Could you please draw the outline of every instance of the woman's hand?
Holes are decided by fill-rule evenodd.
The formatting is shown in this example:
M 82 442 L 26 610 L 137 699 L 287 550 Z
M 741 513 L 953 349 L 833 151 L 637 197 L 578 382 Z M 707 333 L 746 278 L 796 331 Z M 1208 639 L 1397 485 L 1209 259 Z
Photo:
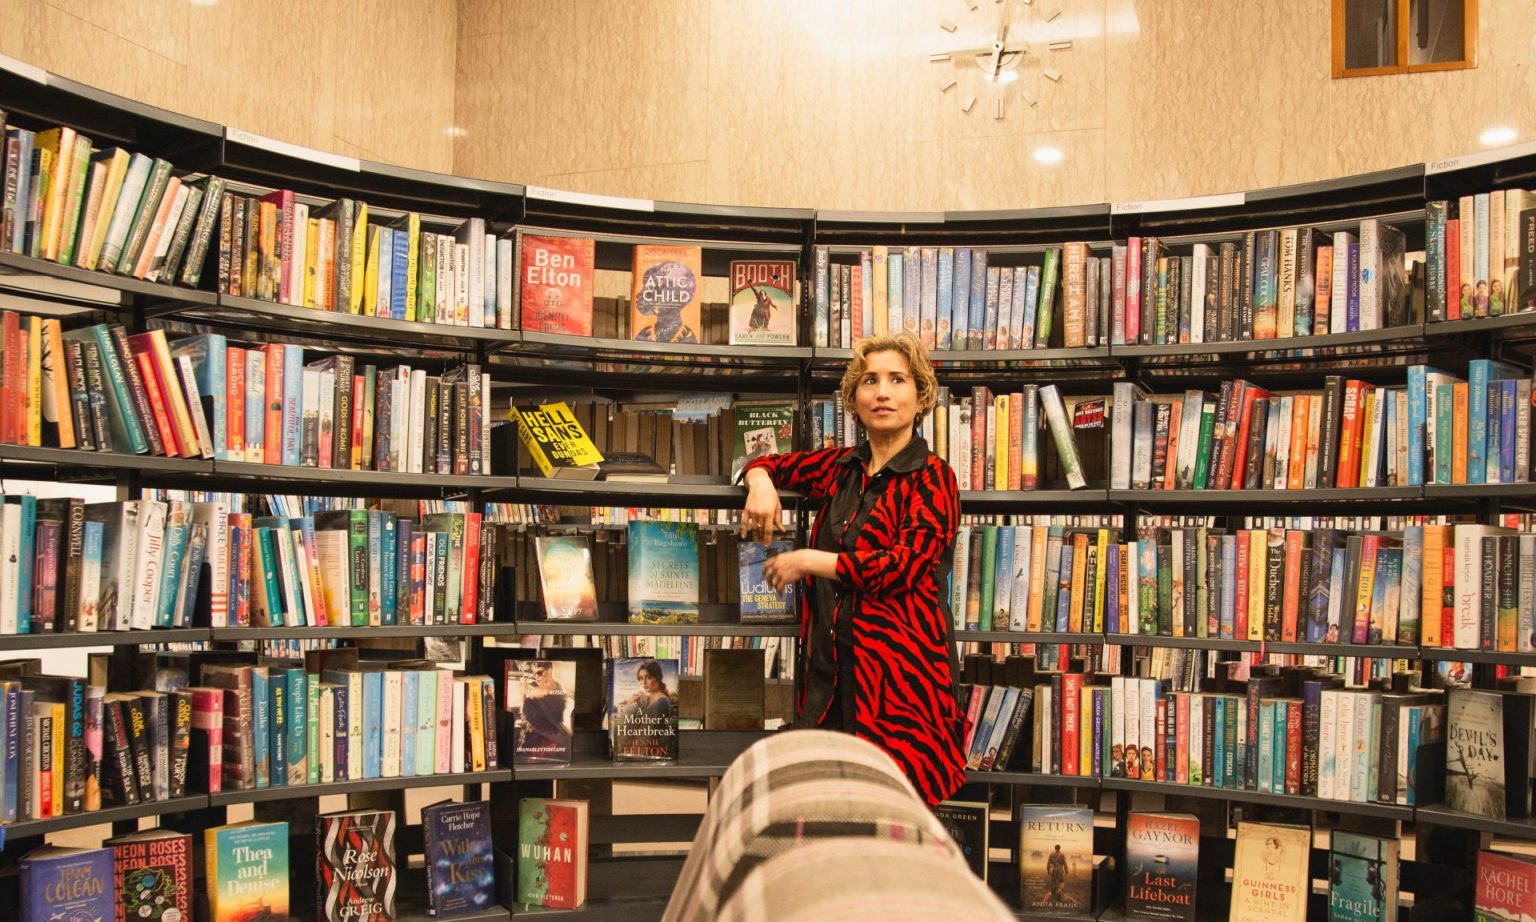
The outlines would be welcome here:
M 799 549 L 780 554 L 768 559 L 764 566 L 764 575 L 775 592 L 781 594 L 785 586 L 811 576 L 832 579 L 836 578 L 837 554 L 811 549 Z
M 742 538 L 748 538 L 766 543 L 772 540 L 773 532 L 779 525 L 781 517 L 781 506 L 777 490 L 770 475 L 762 469 L 754 469 L 747 472 L 746 481 L 749 490 L 742 517 L 740 534 Z

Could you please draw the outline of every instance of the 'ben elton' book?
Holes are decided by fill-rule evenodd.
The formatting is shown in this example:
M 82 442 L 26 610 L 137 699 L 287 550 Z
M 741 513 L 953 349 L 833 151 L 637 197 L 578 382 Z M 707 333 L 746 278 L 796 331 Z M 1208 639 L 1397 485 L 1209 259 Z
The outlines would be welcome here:
M 1473 922 L 1525 922 L 1536 917 L 1536 861 L 1530 857 L 1491 851 L 1480 851 L 1478 858 Z
M 596 479 L 603 457 L 593 444 L 568 406 L 563 401 L 524 410 L 513 408 L 512 415 L 518 426 L 518 434 L 524 449 L 541 474 L 546 478 L 588 480 Z
M 702 274 L 702 250 L 694 246 L 637 245 L 634 250 L 630 321 L 631 338 L 638 341 L 695 345 L 701 341 L 700 279 Z
M 792 445 L 794 410 L 792 402 L 766 404 L 735 404 L 735 429 L 731 480 L 735 480 L 747 463 L 757 458 L 789 450 Z
M 562 909 L 576 909 L 585 903 L 586 895 L 588 824 L 588 801 L 524 798 L 519 805 L 516 901 L 525 906 L 540 906 Z
M 388 922 L 393 919 L 396 884 L 394 847 L 395 815 L 392 810 L 359 810 L 319 816 L 316 825 L 317 918 L 323 922 Z
M 631 623 L 658 624 L 696 624 L 699 620 L 699 570 L 698 525 L 694 523 L 630 521 L 627 532 L 628 546 L 628 616 Z
M 1194 920 L 1195 903 L 1199 845 L 1199 820 L 1194 816 L 1185 814 L 1145 813 L 1132 812 L 1128 818 L 1126 856 L 1126 918 L 1158 920 Z
M 88 849 L 53 846 L 42 846 L 28 853 L 19 861 L 19 876 L 22 922 L 102 922 L 113 917 L 113 851 L 106 848 Z
M 729 268 L 730 302 L 730 320 L 729 341 L 731 345 L 795 345 L 795 313 L 793 305 L 795 262 L 779 260 L 731 261 Z
M 779 623 L 792 622 L 798 619 L 797 583 L 786 584 L 782 594 L 776 593 L 764 574 L 764 566 L 770 558 L 794 549 L 794 542 L 787 540 L 776 540 L 771 542 L 743 541 L 738 544 L 740 619 L 742 623 Z
M 678 660 L 639 658 L 617 658 L 610 661 L 609 686 L 609 725 L 612 756 L 615 761 L 662 761 L 676 759 L 678 751 Z
M 108 840 L 105 844 L 113 849 L 114 857 L 117 922 L 135 922 L 161 920 L 165 922 L 190 922 L 193 879 L 192 836 L 168 830 L 158 829 L 125 835 Z
M 289 918 L 288 824 L 284 822 L 265 823 L 248 822 L 205 829 L 205 849 L 207 864 L 207 890 L 210 906 L 210 922 L 259 922 Z
M 429 914 L 437 918 L 450 918 L 487 912 L 495 901 L 494 858 L 492 844 L 489 805 L 482 801 L 461 804 L 449 801 L 425 807 L 422 811 L 425 862 L 428 885 Z
M 1027 912 L 1037 910 L 1087 914 L 1092 908 L 1093 848 L 1093 813 L 1090 808 L 1032 805 L 1021 805 L 1019 811 L 1021 844 L 1019 852 L 1022 908 Z
M 1238 825 L 1229 922 L 1305 922 L 1310 889 L 1308 868 L 1311 844 L 1311 831 L 1308 827 L 1243 822 Z
M 520 266 L 521 274 L 522 329 L 526 331 L 585 336 L 592 336 L 595 241 L 589 238 L 526 235 L 522 237 Z

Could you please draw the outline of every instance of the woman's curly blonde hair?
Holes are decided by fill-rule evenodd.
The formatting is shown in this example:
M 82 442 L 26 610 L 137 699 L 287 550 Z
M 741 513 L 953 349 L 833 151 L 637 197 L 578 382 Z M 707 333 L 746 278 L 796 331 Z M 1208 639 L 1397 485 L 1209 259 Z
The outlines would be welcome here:
M 919 411 L 917 417 L 919 421 L 933 409 L 937 400 L 938 383 L 925 346 L 911 333 L 901 333 L 863 338 L 853 346 L 854 354 L 842 378 L 840 390 L 845 406 L 851 410 L 855 405 L 855 394 L 860 380 L 867 371 L 868 356 L 877 352 L 892 351 L 900 353 L 906 360 L 917 389 Z

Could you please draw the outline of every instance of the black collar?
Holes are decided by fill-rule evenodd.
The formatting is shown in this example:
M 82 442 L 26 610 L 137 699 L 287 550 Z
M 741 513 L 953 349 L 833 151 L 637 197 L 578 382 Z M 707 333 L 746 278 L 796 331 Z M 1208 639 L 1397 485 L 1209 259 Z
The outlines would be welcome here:
M 923 467 L 929 454 L 929 450 L 925 440 L 920 436 L 914 435 L 908 445 L 888 461 L 882 469 L 900 473 L 910 473 Z M 848 465 L 860 460 L 867 468 L 872 456 L 872 451 L 867 440 L 851 451 L 837 459 L 837 463 Z

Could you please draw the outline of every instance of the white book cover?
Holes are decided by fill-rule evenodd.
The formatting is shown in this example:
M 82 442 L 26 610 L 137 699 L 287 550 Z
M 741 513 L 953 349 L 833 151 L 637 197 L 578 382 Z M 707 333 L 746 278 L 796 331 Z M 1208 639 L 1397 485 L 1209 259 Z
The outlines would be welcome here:
M 1470 317 L 1472 309 L 1471 302 L 1477 276 L 1475 254 L 1476 228 L 1474 196 L 1469 195 L 1458 198 L 1458 214 L 1460 234 L 1459 262 L 1462 290 L 1466 293 L 1463 299 L 1466 303 L 1462 310 L 1463 319 Z
M 1354 731 L 1351 737 L 1351 778 L 1349 799 L 1356 802 L 1363 802 L 1367 800 L 1370 765 L 1375 759 L 1375 753 L 1370 747 L 1373 723 L 1372 715 L 1378 695 L 1361 691 L 1355 697 L 1352 714 Z
M 291 258 L 285 268 L 288 273 L 289 293 L 288 304 L 295 306 L 304 306 L 304 289 L 307 263 L 309 256 L 307 252 L 307 235 L 309 207 L 306 203 L 295 201 L 290 218 L 292 222 L 291 234 L 292 242 Z
M 184 353 L 174 358 L 181 381 L 181 385 L 186 396 L 186 404 L 198 438 L 201 457 L 210 459 L 214 456 L 212 435 L 203 405 L 200 398 L 191 356 Z
M 1206 705 L 1206 695 L 1202 693 L 1193 693 L 1189 697 L 1187 737 L 1188 741 L 1188 771 L 1189 784 L 1201 786 L 1208 784 L 1204 759 L 1204 713 Z
M 438 670 L 436 700 L 437 715 L 436 720 L 436 742 L 434 751 L 435 773 L 446 774 L 452 771 L 452 757 L 454 742 L 455 715 L 454 692 L 456 687 L 451 670 Z
M 498 282 L 497 273 L 498 269 L 496 240 L 492 235 L 486 234 L 482 236 L 482 262 L 484 270 L 483 291 L 482 325 L 487 328 L 494 328 L 498 326 Z
M 445 670 L 421 670 L 418 677 L 415 752 L 414 775 L 429 775 L 435 773 L 437 709 L 438 673 Z M 408 714 L 405 719 L 410 719 Z
M 1183 406 L 1181 410 L 1176 467 L 1176 486 L 1183 489 L 1192 488 L 1198 456 L 1200 427 L 1205 397 L 1205 391 L 1197 389 L 1185 390 Z
M 1536 629 L 1536 588 L 1536 535 L 1520 534 L 1519 539 L 1519 581 L 1517 599 L 1518 608 L 1517 651 L 1524 653 L 1532 652 L 1536 645 L 1533 641 L 1533 633 Z
M 1106 715 L 1106 723 L 1111 743 L 1111 764 L 1104 767 L 1104 777 L 1124 777 L 1124 746 L 1127 722 L 1126 715 L 1127 706 L 1126 677 L 1116 675 L 1111 677 L 1110 696 L 1110 714 Z
M 248 349 L 246 355 L 245 449 L 245 461 L 249 463 L 264 463 L 265 420 L 266 354 L 260 349 Z
M 410 406 L 408 402 L 410 394 L 409 379 L 411 369 L 407 366 L 401 366 L 397 369 L 395 379 L 389 383 L 393 410 L 391 422 L 389 461 L 391 470 L 399 472 L 404 470 L 403 464 L 407 457 L 405 437 L 409 429 Z
M 1381 227 L 1379 219 L 1369 218 L 1361 221 L 1359 232 L 1359 330 L 1380 329 L 1382 316 L 1382 282 Z
M 455 291 L 453 301 L 454 307 L 452 323 L 458 326 L 469 326 L 470 299 L 472 288 L 472 266 L 470 248 L 464 244 L 454 244 L 454 270 Z
M 1334 778 L 1335 774 L 1338 718 L 1338 706 L 1337 699 L 1340 692 L 1336 689 L 1324 689 L 1321 694 L 1319 727 L 1317 797 L 1321 799 L 1334 799 Z
M 18 504 L 6 503 L 0 506 L 0 634 L 14 635 L 19 632 L 18 614 L 19 606 L 19 594 L 21 510 Z
M 1349 250 L 1357 245 L 1355 234 L 1344 231 L 1337 231 L 1333 237 L 1334 257 L 1331 288 L 1329 333 L 1342 333 L 1348 331 L 1348 318 L 1347 301 L 1349 284 Z
M 965 630 L 966 592 L 970 560 L 969 554 L 971 526 L 960 526 L 957 530 L 952 575 L 951 607 L 955 630 Z
M 1132 409 L 1133 421 L 1133 431 L 1130 464 L 1130 486 L 1136 489 L 1146 489 L 1150 487 L 1152 477 L 1155 434 L 1156 405 L 1151 401 L 1141 400 L 1136 402 Z
M 191 192 L 191 188 L 184 184 L 179 186 L 154 250 L 149 259 L 148 270 L 144 276 L 144 280 L 150 282 L 158 281 L 176 228 Z
M 407 413 L 408 431 L 406 442 L 406 473 L 423 473 L 424 421 L 426 410 L 426 381 L 427 375 L 425 369 L 415 369 L 410 371 L 409 384 L 409 408 Z
M 402 714 L 403 676 L 399 670 L 383 670 L 383 688 L 381 777 L 391 778 L 401 776 L 401 735 L 400 722 Z
M 229 584 L 229 505 L 224 501 L 193 503 L 192 522 L 206 525 L 208 532 L 205 561 L 209 567 L 211 580 L 210 591 L 210 601 L 211 625 L 217 627 L 228 626 L 229 608 L 228 588 Z
M 1295 319 L 1298 261 L 1298 228 L 1290 227 L 1279 231 L 1279 246 L 1277 282 L 1277 337 L 1284 338 L 1296 335 Z
M 1127 678 L 1125 684 L 1124 754 L 1123 759 L 1126 776 L 1132 780 L 1139 778 L 1139 754 L 1142 740 L 1140 723 L 1142 710 L 1139 699 L 1141 691 L 1141 682 L 1134 678 Z
M 300 580 L 300 569 L 295 558 L 292 529 L 285 524 L 274 528 L 275 543 L 278 554 L 278 564 L 281 568 L 279 579 L 282 591 L 286 625 L 311 625 Z
M 77 624 L 80 633 L 91 633 L 99 630 L 99 603 L 102 568 L 101 554 L 102 544 L 100 533 L 105 530 L 101 522 L 86 522 L 85 554 L 81 558 L 80 581 L 80 605 Z M 92 530 L 98 533 L 96 537 L 92 537 Z
M 1489 197 L 1487 193 L 1479 193 L 1474 196 L 1474 271 L 1475 275 L 1474 298 L 1475 305 L 1481 300 L 1484 306 L 1482 310 L 1477 312 L 1480 316 L 1486 314 L 1487 281 L 1489 277 Z
M 1124 560 L 1127 565 L 1124 572 L 1127 583 L 1126 593 L 1128 613 L 1127 617 L 1122 619 L 1122 633 L 1139 634 L 1140 615 L 1139 608 L 1140 590 L 1137 582 L 1139 542 L 1131 541 L 1125 545 Z
M 1294 396 L 1283 396 L 1279 400 L 1276 432 L 1265 437 L 1275 445 L 1275 463 L 1270 486 L 1274 489 L 1283 489 L 1287 488 L 1292 422 L 1294 411 Z
M 1191 297 L 1190 338 L 1193 343 L 1203 343 L 1207 341 L 1205 327 L 1205 307 L 1207 299 L 1206 283 L 1209 264 L 1214 257 L 1214 251 L 1210 245 L 1201 243 L 1192 247 L 1192 278 L 1190 282 Z M 1123 321 L 1123 306 L 1121 310 Z
M 1376 487 L 1383 483 L 1383 464 L 1387 437 L 1386 408 L 1392 393 L 1389 389 L 1377 389 L 1371 401 L 1371 418 L 1367 425 L 1367 429 L 1371 434 L 1369 442 L 1365 447 L 1365 467 L 1362 487 Z
M 1481 583 L 1484 564 L 1482 557 L 1482 538 L 1488 536 L 1517 534 L 1514 529 L 1496 526 L 1472 524 L 1455 524 L 1454 528 L 1455 600 L 1453 628 L 1453 648 L 1458 649 L 1478 649 L 1480 645 L 1482 610 Z
M 159 597 L 161 570 L 164 563 L 164 540 L 167 509 L 164 503 L 141 500 L 134 569 L 131 577 L 133 584 L 131 628 L 147 630 L 154 627 Z
M 1155 779 L 1155 754 L 1159 746 L 1163 744 L 1157 733 L 1156 706 L 1159 695 L 1160 680 L 1149 678 L 1138 679 L 1140 687 L 1138 696 L 1141 712 L 1139 723 L 1139 730 L 1141 754 L 1141 780 L 1151 780 Z
M 1355 730 L 1355 705 L 1358 699 L 1357 693 L 1353 691 L 1345 691 L 1338 696 L 1336 721 L 1339 731 L 1335 736 L 1335 759 L 1334 800 L 1350 800 L 1352 795 L 1353 764 L 1354 756 L 1353 738 Z
M 323 684 L 319 690 L 320 715 L 318 721 L 319 726 L 320 746 L 318 754 L 319 777 L 320 783 L 331 783 L 335 781 L 335 709 L 334 686 Z
M 307 549 L 305 545 L 302 528 L 291 528 L 291 554 L 294 560 L 294 569 L 298 574 L 297 588 L 305 617 L 304 624 L 315 626 L 324 626 L 327 622 L 323 597 L 317 593 L 321 588 L 313 584 Z
M 452 696 L 452 715 L 450 749 L 450 773 L 459 774 L 465 772 L 465 741 L 466 723 L 465 692 L 466 686 L 464 682 L 455 679 Z
M 1110 488 L 1124 490 L 1131 489 L 1132 450 L 1134 434 L 1134 405 L 1137 399 L 1145 397 L 1146 391 L 1134 382 L 1115 382 L 1112 391 L 1111 418 L 1111 453 Z
M 481 459 L 479 468 L 472 464 L 470 474 L 490 473 L 491 446 L 490 436 L 492 428 L 487 417 L 492 406 L 491 399 L 491 375 L 487 372 L 482 372 L 480 380 L 481 394 L 480 424 L 479 429 L 481 436 Z
M 364 753 L 363 749 L 364 731 L 364 677 L 361 672 L 353 671 L 347 674 L 348 690 L 348 730 L 347 777 L 351 780 L 362 780 L 364 776 Z
M 496 247 L 497 319 L 497 326 L 502 329 L 512 329 L 513 271 L 513 243 L 511 239 L 496 239 Z
M 1014 558 L 1012 568 L 1013 580 L 1009 605 L 1009 629 L 1015 631 L 1026 631 L 1028 627 L 1028 613 L 1031 589 L 1030 578 L 1032 559 L 1032 529 L 1028 526 L 1014 526 Z

